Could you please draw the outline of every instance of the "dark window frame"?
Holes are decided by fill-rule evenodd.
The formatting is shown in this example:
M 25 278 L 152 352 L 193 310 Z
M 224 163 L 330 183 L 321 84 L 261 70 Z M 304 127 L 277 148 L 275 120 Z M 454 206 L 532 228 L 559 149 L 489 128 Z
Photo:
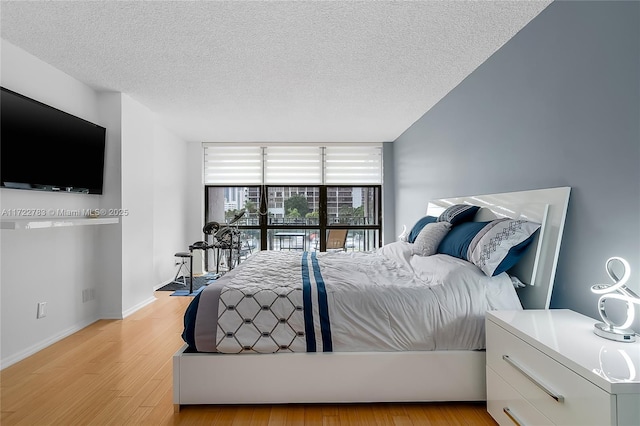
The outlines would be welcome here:
M 295 184 L 279 185 L 254 185 L 206 184 L 204 188 L 205 196 L 205 209 L 204 216 L 206 224 L 210 221 L 208 208 L 209 202 L 209 188 L 258 188 L 260 192 L 260 200 L 259 211 L 267 213 L 269 201 L 269 187 L 294 187 L 319 188 L 319 221 L 318 225 L 286 224 L 270 224 L 268 214 L 259 214 L 259 225 L 238 225 L 239 230 L 260 230 L 260 250 L 268 250 L 268 230 L 273 229 L 304 229 L 319 230 L 320 242 L 319 248 L 321 252 L 326 251 L 326 242 L 327 230 L 334 229 L 361 230 L 367 231 L 372 230 L 377 231 L 377 247 L 381 247 L 383 230 L 382 213 L 382 185 L 378 184 L 326 185 Z M 377 212 L 376 224 L 370 225 L 365 224 L 359 225 L 343 224 L 345 223 L 328 224 L 328 217 L 327 213 L 328 203 L 327 188 L 374 188 L 377 196 L 375 208 Z

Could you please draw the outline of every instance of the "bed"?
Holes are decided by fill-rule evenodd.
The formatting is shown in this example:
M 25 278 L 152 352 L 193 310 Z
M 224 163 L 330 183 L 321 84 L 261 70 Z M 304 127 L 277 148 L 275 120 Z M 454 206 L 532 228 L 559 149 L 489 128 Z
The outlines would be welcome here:
M 388 244 L 373 253 L 260 252 L 197 295 L 185 311 L 184 345 L 173 357 L 174 405 L 220 404 L 455 401 L 485 401 L 484 313 L 488 310 L 548 309 L 571 188 L 562 187 L 527 191 L 441 199 L 429 202 L 425 216 L 417 221 L 406 238 Z

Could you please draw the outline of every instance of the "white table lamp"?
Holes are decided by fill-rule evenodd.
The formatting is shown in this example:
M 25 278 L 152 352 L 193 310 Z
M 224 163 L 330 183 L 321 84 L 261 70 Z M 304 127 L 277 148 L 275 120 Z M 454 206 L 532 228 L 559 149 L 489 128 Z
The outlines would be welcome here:
M 630 277 L 631 273 L 629 264 L 625 259 L 618 257 L 609 258 L 605 264 L 607 273 L 614 283 L 613 285 L 603 284 L 598 284 L 591 287 L 593 293 L 601 295 L 598 301 L 599 314 L 604 322 L 595 324 L 594 333 L 598 336 L 612 340 L 624 342 L 634 342 L 636 339 L 635 331 L 629 328 L 635 319 L 635 304 L 640 304 L 640 297 L 628 288 L 626 284 Z M 627 307 L 626 320 L 621 324 L 615 324 L 608 318 L 605 308 L 605 301 L 609 299 L 614 299 L 624 301 Z M 617 264 L 621 265 L 623 272 L 620 279 L 613 269 Z

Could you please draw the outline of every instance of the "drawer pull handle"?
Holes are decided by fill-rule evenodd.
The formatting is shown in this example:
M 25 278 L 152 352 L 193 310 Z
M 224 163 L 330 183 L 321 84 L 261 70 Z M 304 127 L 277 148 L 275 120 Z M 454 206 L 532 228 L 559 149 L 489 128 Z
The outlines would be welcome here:
M 513 360 L 507 355 L 503 355 L 502 358 L 508 363 L 531 381 L 551 397 L 558 402 L 563 403 L 565 398 L 561 395 L 551 390 L 545 385 L 540 381 L 534 378 L 528 371 Z
M 508 407 L 504 407 L 503 410 L 503 411 L 508 418 L 516 425 L 518 426 L 522 426 L 523 424 L 517 417 Z

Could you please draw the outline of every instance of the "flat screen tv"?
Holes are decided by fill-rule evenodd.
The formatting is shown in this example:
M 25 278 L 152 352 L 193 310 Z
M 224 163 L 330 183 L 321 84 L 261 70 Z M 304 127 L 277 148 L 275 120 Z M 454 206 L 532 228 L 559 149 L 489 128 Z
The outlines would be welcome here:
M 103 184 L 106 128 L 102 127 L 7 89 L 1 87 L 0 98 L 0 165 L 1 186 L 7 188 L 91 194 L 102 194 Z

